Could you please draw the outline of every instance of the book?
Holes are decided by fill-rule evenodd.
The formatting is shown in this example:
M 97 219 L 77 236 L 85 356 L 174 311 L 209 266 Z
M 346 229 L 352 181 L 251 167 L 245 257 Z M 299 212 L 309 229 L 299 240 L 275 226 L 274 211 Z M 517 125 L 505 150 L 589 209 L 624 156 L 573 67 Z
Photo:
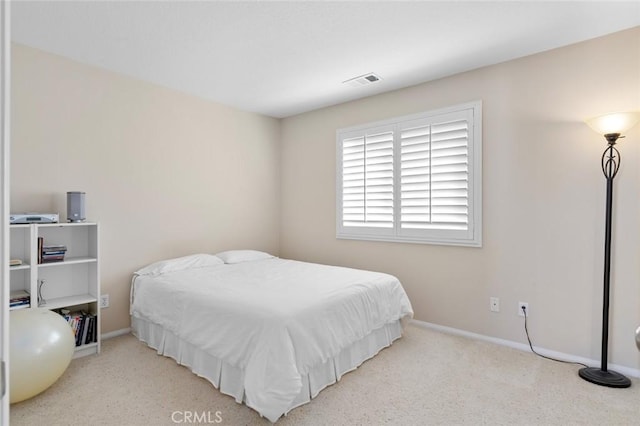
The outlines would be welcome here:
M 95 315 L 91 315 L 90 320 L 90 328 L 89 333 L 90 335 L 88 339 L 87 343 L 93 343 L 97 342 L 97 318 Z
M 64 255 L 43 255 L 42 259 L 40 263 L 44 263 L 59 262 L 64 261 Z
M 74 333 L 75 343 L 76 346 L 80 346 L 89 343 L 97 342 L 97 320 L 95 315 L 81 311 L 72 312 L 70 313 L 68 309 L 60 309 L 55 311 L 62 316 L 69 324 Z
M 12 310 L 21 309 L 30 307 L 30 294 L 25 290 L 19 290 L 17 291 L 10 292 L 10 298 L 9 309 Z
M 44 237 L 38 237 L 38 264 L 53 262 L 63 261 L 67 249 L 66 245 L 57 244 L 51 245 L 44 245 Z
M 80 345 L 88 343 L 87 338 L 91 324 L 91 317 L 93 317 L 89 314 L 85 316 L 83 330 L 79 340 L 80 344 Z
M 57 262 L 64 261 L 64 257 L 68 248 L 64 245 L 44 245 L 44 241 L 39 236 L 38 241 L 38 263 L 44 263 Z
M 38 255 L 38 259 L 37 257 L 38 264 L 42 263 L 42 253 L 43 249 L 44 239 L 43 237 L 38 237 L 38 249 L 37 251 Z
M 28 303 L 25 304 L 12 306 L 10 306 L 10 310 L 14 310 L 27 308 L 30 307 L 30 304 Z
M 42 248 L 44 252 L 57 251 L 66 251 L 67 249 L 68 248 L 64 245 L 46 245 L 48 246 L 43 246 Z
M 85 314 L 81 314 L 78 318 L 78 321 L 76 329 L 76 346 L 80 346 L 82 343 L 82 335 L 83 337 L 85 326 L 86 328 L 87 317 Z
M 10 266 L 17 266 L 22 265 L 23 261 L 20 259 L 11 259 L 10 262 Z

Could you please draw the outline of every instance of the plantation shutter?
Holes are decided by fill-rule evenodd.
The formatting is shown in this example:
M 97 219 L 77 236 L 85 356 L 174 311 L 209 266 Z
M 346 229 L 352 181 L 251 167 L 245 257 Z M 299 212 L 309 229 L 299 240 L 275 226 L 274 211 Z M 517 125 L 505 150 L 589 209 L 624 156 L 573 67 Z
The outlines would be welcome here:
M 467 236 L 470 225 L 470 193 L 469 189 L 470 169 L 470 155 L 469 148 L 470 136 L 469 121 L 466 112 L 431 117 L 399 124 L 399 141 L 400 147 L 399 234 L 406 236 L 419 236 L 427 233 L 444 237 Z
M 342 225 L 346 227 L 375 228 L 394 228 L 394 194 L 393 157 L 394 135 L 393 131 L 386 129 L 378 129 L 359 136 L 344 138 L 342 144 Z
M 481 103 L 466 104 L 337 131 L 336 234 L 338 238 L 477 246 L 481 246 L 482 217 L 481 174 L 482 158 Z

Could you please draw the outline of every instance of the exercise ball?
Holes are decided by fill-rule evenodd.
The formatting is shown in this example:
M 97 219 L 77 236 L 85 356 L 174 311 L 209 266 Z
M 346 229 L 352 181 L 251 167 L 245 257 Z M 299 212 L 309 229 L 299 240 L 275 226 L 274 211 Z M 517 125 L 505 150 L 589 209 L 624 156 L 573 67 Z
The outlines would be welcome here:
M 64 372 L 70 363 L 75 349 L 75 340 L 73 331 L 66 320 L 62 316 L 45 309 L 36 308 L 11 311 L 9 324 L 10 332 L 10 402 L 14 403 L 28 399 L 42 392 L 52 385 Z

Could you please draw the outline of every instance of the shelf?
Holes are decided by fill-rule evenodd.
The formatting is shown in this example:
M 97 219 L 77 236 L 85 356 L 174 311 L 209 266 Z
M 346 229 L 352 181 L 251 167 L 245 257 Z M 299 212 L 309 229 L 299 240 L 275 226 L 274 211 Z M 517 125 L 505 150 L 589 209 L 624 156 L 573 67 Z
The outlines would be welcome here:
M 87 312 L 96 317 L 96 342 L 75 347 L 74 357 L 100 353 L 100 293 L 99 224 L 92 222 L 79 222 L 77 223 L 54 223 L 48 224 L 36 223 L 11 225 L 9 259 L 20 259 L 23 264 L 10 267 L 10 288 L 11 292 L 24 291 L 30 294 L 30 306 L 22 309 L 43 309 L 52 310 L 67 309 L 72 312 Z M 66 246 L 65 255 L 62 261 L 37 263 L 42 246 Z M 38 299 L 46 302 L 38 305 Z
M 94 343 L 90 343 L 81 345 L 80 346 L 76 346 L 74 355 L 73 356 L 74 359 L 88 355 L 94 354 L 98 353 L 98 344 L 99 343 L 95 342 Z
M 50 299 L 46 299 L 47 303 L 38 305 L 40 308 L 51 309 L 49 310 L 63 308 L 76 305 L 91 303 L 97 303 L 97 298 L 92 295 L 86 294 L 84 295 L 70 296 Z
M 56 227 L 65 227 L 86 226 L 92 226 L 98 224 L 94 222 L 60 222 L 58 223 L 40 223 L 37 225 L 41 228 Z M 12 225 L 15 226 L 20 226 L 18 225 Z
M 30 269 L 30 265 L 26 263 L 23 263 L 23 264 L 15 266 L 10 266 L 10 271 L 19 270 L 25 270 Z
M 66 259 L 63 261 L 58 261 L 38 264 L 38 267 L 49 267 L 66 265 L 75 264 L 88 263 L 97 262 L 97 259 L 93 257 L 71 257 Z
M 14 311 L 24 309 L 29 309 L 30 307 L 30 305 L 22 305 L 18 306 L 10 307 L 10 311 Z

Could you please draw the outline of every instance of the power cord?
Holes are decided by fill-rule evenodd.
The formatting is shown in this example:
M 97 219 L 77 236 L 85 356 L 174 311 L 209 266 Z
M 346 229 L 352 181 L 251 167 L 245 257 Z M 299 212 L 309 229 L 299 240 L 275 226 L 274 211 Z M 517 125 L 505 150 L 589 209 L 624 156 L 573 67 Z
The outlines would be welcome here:
M 579 362 L 569 361 L 558 359 L 551 357 L 546 356 L 539 353 L 534 350 L 529 334 L 527 324 L 527 317 L 528 319 L 526 308 L 525 306 L 521 306 L 524 316 L 525 320 L 524 321 L 524 326 L 526 335 L 531 351 L 536 355 L 543 358 L 554 361 L 563 363 L 580 365 L 584 367 L 590 367 L 587 365 Z
M 38 281 L 37 294 L 37 299 L 38 307 L 39 307 L 46 304 L 46 300 L 42 297 L 42 287 L 44 286 L 45 282 L 45 280 L 40 280 Z

